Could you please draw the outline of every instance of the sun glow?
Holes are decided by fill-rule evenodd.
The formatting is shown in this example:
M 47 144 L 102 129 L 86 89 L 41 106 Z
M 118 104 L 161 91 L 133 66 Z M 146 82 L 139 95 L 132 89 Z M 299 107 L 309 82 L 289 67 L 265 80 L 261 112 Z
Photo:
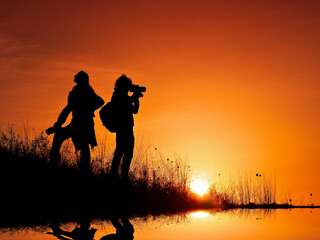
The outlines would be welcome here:
M 208 192 L 209 190 L 209 183 L 204 180 L 200 178 L 195 178 L 197 179 L 192 179 L 190 186 L 191 190 L 197 194 L 201 196 Z
M 198 211 L 196 212 L 189 213 L 191 214 L 189 215 L 193 218 L 205 218 L 209 216 L 209 213 L 204 211 Z

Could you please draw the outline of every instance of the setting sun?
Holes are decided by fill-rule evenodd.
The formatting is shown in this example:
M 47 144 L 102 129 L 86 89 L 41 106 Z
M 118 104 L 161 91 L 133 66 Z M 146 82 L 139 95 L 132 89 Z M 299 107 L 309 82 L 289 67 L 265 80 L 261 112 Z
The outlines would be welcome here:
M 192 191 L 201 196 L 202 195 L 203 195 L 208 192 L 210 185 L 209 187 L 209 183 L 204 180 L 200 178 L 196 178 L 191 181 L 190 187 Z

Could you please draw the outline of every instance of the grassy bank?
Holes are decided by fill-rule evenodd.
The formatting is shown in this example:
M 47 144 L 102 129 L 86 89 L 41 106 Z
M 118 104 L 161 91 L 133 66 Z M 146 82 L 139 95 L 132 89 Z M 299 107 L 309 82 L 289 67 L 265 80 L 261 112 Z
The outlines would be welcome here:
M 126 184 L 120 180 L 109 177 L 109 172 L 112 154 L 108 156 L 105 146 L 96 150 L 92 158 L 91 175 L 85 179 L 80 176 L 78 167 L 79 157 L 74 151 L 70 141 L 64 144 L 61 151 L 62 159 L 60 166 L 54 169 L 49 167 L 48 162 L 50 143 L 46 135 L 39 133 L 17 134 L 12 124 L 6 132 L 0 131 L 0 181 L 2 192 L 2 204 L 3 212 L 1 221 L 17 221 L 17 218 L 35 219 L 59 216 L 76 216 L 80 214 L 89 214 L 93 216 L 106 215 L 122 212 L 129 214 L 146 214 L 172 212 L 205 207 L 216 207 L 213 201 L 203 201 L 191 191 L 189 186 L 190 176 L 190 169 L 182 159 L 178 158 L 170 160 L 164 159 L 157 153 L 147 153 L 145 148 L 139 147 L 130 172 L 130 181 Z
M 85 180 L 80 176 L 78 168 L 79 156 L 74 153 L 71 141 L 64 143 L 61 151 L 62 155 L 61 165 L 55 169 L 50 168 L 48 164 L 48 155 L 50 147 L 50 142 L 45 134 L 32 133 L 28 130 L 18 136 L 13 125 L 9 125 L 7 132 L 0 131 L 0 181 L 2 192 L 2 205 L 3 213 L 1 217 L 1 222 L 24 220 L 63 217 L 68 218 L 84 214 L 96 217 L 122 213 L 133 215 L 139 215 L 158 214 L 204 208 L 263 208 L 292 207 L 288 202 L 281 204 L 276 204 L 276 191 L 275 178 L 268 178 L 259 174 L 251 175 L 244 174 L 235 179 L 230 179 L 226 181 L 216 180 L 212 185 L 208 194 L 201 197 L 190 190 L 191 171 L 187 161 L 177 156 L 173 159 L 164 158 L 157 150 L 141 144 L 136 147 L 135 154 L 130 173 L 130 180 L 127 184 L 121 181 L 110 177 L 109 173 L 113 149 L 103 144 L 96 150 L 92 158 L 91 175 Z

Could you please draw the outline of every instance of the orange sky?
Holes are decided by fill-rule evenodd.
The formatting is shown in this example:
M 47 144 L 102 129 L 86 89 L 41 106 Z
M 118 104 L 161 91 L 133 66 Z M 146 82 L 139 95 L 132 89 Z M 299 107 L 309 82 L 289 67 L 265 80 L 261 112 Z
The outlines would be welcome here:
M 141 108 L 136 120 L 135 131 L 145 134 L 165 154 L 169 156 L 176 152 L 182 156 L 187 155 L 196 175 L 207 175 L 243 171 L 261 172 L 268 171 L 276 172 L 279 189 L 286 189 L 299 199 L 303 199 L 308 203 L 308 194 L 313 191 L 315 200 L 320 203 L 319 151 L 320 147 L 320 67 L 320 1 L 227 1 L 176 1 L 172 0 L 146 1 L 8 1 L 0 2 L 0 125 L 3 129 L 8 122 L 16 122 L 27 118 L 36 129 L 45 129 L 55 122 L 59 113 L 66 103 L 67 95 L 74 85 L 73 77 L 80 69 L 89 73 L 91 84 L 99 95 L 108 101 L 112 95 L 114 80 L 124 72 L 136 83 L 147 87 L 147 92 L 141 102 Z M 100 120 L 96 117 L 97 132 L 104 133 Z

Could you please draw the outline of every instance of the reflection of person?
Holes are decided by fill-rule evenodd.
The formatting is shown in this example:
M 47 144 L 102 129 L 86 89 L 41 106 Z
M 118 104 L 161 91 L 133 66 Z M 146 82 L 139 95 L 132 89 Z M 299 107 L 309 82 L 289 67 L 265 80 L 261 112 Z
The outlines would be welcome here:
M 99 240 L 133 240 L 134 238 L 133 233 L 134 235 L 134 231 L 135 231 L 133 226 L 130 222 L 128 218 L 121 218 L 121 224 L 119 220 L 115 219 L 111 219 L 112 224 L 113 224 L 116 229 L 116 233 L 114 234 L 110 234 L 103 237 Z
M 66 240 L 94 240 L 95 233 L 98 229 L 90 228 L 90 221 L 87 219 L 82 219 L 80 222 L 80 227 L 76 227 L 71 231 L 66 231 L 60 228 L 60 224 L 56 223 L 51 223 L 50 226 L 53 232 L 46 232 L 52 235 L 59 239 Z M 109 234 L 103 237 L 99 240 L 133 240 L 134 238 L 133 234 L 135 230 L 133 226 L 130 222 L 128 218 L 121 218 L 121 222 L 117 219 L 111 219 L 112 223 L 116 229 L 116 234 Z
M 51 223 L 50 226 L 53 232 L 49 232 L 46 234 L 51 234 L 59 239 L 68 240 L 72 240 L 70 239 L 77 240 L 94 240 L 94 235 L 97 230 L 93 228 L 90 228 L 90 221 L 87 219 L 82 219 L 80 222 L 80 227 L 76 227 L 71 231 L 66 231 L 61 229 L 59 224 L 55 223 Z
M 133 131 L 134 121 L 133 114 L 137 114 L 139 109 L 139 98 L 143 96 L 139 91 L 134 92 L 132 96 L 129 96 L 128 93 L 132 86 L 132 82 L 129 78 L 123 75 L 116 80 L 114 92 L 111 101 L 116 117 L 117 121 L 116 140 L 116 147 L 113 158 L 111 169 L 111 175 L 116 176 L 118 171 L 121 159 L 123 156 L 123 160 L 121 170 L 121 175 L 124 180 L 128 180 L 128 175 L 133 155 L 134 145 L 134 136 Z
M 81 172 L 87 175 L 90 168 L 90 144 L 92 148 L 97 145 L 94 128 L 94 123 L 93 119 L 94 115 L 94 111 L 101 107 L 104 103 L 104 100 L 95 93 L 93 89 L 89 84 L 89 77 L 87 73 L 81 71 L 74 76 L 74 81 L 77 85 L 73 88 L 68 97 L 68 104 L 61 112 L 56 123 L 52 127 L 47 130 L 48 134 L 55 132 L 51 150 L 50 151 L 50 165 L 55 166 L 60 162 L 61 157 L 59 152 L 62 144 L 65 140 L 71 137 L 77 152 L 79 149 L 81 156 L 80 168 Z M 62 127 L 71 111 L 72 113 L 72 119 L 70 124 L 65 127 Z

